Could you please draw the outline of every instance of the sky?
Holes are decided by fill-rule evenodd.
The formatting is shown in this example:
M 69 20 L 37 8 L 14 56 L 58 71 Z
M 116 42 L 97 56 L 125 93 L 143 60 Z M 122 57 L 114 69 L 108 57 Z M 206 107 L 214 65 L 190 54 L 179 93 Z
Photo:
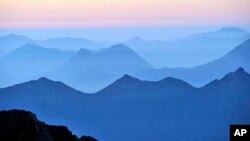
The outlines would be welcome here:
M 60 36 L 81 37 L 85 37 L 94 40 L 125 40 L 137 36 L 147 39 L 170 39 L 190 35 L 194 33 L 209 31 L 213 31 L 225 26 L 235 26 L 250 30 L 250 0 L 0 0 L 0 35 L 4 35 L 12 33 L 25 35 L 37 39 L 51 38 Z
M 250 0 L 0 0 L 0 28 L 58 28 L 101 27 L 120 27 L 143 26 L 172 26 L 195 25 L 199 26 L 201 25 L 236 24 L 250 24 L 250 18 L 249 14 L 250 4 Z

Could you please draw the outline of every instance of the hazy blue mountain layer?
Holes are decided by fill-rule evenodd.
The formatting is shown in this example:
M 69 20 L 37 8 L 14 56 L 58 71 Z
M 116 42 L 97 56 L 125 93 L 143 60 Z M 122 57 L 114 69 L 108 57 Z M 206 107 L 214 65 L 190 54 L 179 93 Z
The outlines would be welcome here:
M 130 47 L 149 62 L 149 63 L 158 68 L 167 67 L 188 67 L 188 68 L 200 65 L 211 61 L 221 57 L 238 45 L 244 41 L 250 38 L 250 34 L 246 31 L 239 28 L 231 27 L 218 29 L 218 31 L 213 32 L 201 33 L 189 36 L 190 37 L 181 38 L 173 40 L 167 41 L 156 40 L 154 41 L 150 41 L 139 38 L 141 37 L 136 37 L 132 39 L 123 43 Z
M 10 34 L 11 35 L 1 36 L 0 39 L 0 57 L 1 57 L 18 48 L 24 45 L 24 44 L 31 43 L 48 48 L 53 48 L 68 51 L 75 51 L 81 49 L 79 48 L 84 48 L 88 49 L 95 50 L 110 46 L 112 45 L 112 42 L 104 41 L 93 41 L 86 39 L 82 38 L 64 37 L 52 38 L 54 39 L 37 40 L 31 39 L 22 35 Z
M 37 114 L 38 118 L 50 124 L 59 124 L 66 125 L 75 133 L 79 135 L 83 133 L 92 135 L 100 140 L 117 141 L 139 141 L 137 140 L 150 141 L 155 140 L 159 141 L 172 140 L 176 141 L 191 140 L 200 140 L 204 141 L 219 140 L 229 140 L 229 124 L 250 123 L 249 105 L 250 101 L 250 75 L 240 68 L 236 71 L 228 74 L 219 80 L 215 80 L 201 88 L 196 88 L 181 80 L 173 78 L 167 78 L 156 82 L 142 81 L 133 77 L 126 75 L 116 81 L 104 89 L 94 94 L 86 94 L 73 89 L 60 82 L 53 81 L 43 78 L 16 85 L 6 88 L 0 90 L 0 109 L 13 109 L 17 108 L 22 109 L 29 110 Z
M 136 37 L 126 41 L 121 42 L 127 45 L 133 50 L 137 52 L 141 56 L 146 59 L 149 63 L 155 67 L 159 68 L 164 67 L 191 67 L 203 64 L 211 61 L 223 56 L 225 54 L 244 41 L 250 38 L 250 34 L 246 31 L 242 29 L 235 27 L 225 27 L 213 32 L 199 33 L 187 37 L 170 40 L 155 40 L 153 41 L 141 39 L 140 37 Z M 68 37 L 60 37 L 51 39 L 39 40 L 33 40 L 26 37 L 13 34 L 9 35 L 0 37 L 0 57 L 21 46 L 27 43 L 34 43 L 41 46 L 49 48 L 54 48 L 62 50 L 72 50 L 76 51 L 82 48 L 92 50 L 96 50 L 107 47 L 111 46 L 115 41 L 94 41 L 82 38 Z
M 150 80 L 157 81 L 169 76 L 181 79 L 195 86 L 199 87 L 206 84 L 214 79 L 222 78 L 223 76 L 229 72 L 233 71 L 240 67 L 242 67 L 248 72 L 250 72 L 250 62 L 249 64 L 250 56 L 250 39 L 249 39 L 244 42 L 236 47 L 228 53 L 222 57 L 216 60 L 206 64 L 191 68 L 186 69 L 184 68 L 173 68 L 175 69 L 168 68 L 156 69 L 146 70 L 133 75 L 134 76 L 143 80 Z
M 125 74 L 131 74 L 147 69 L 153 69 L 147 62 L 128 47 L 122 44 L 118 44 L 113 46 L 109 48 L 102 49 L 97 51 L 92 51 L 85 49 L 80 49 L 63 67 L 56 71 L 45 75 L 47 77 L 56 80 L 62 81 L 71 86 L 80 90 L 88 92 L 95 92 L 103 88 L 111 83 Z
M 189 69 L 185 69 L 181 68 L 173 69 L 166 68 L 154 70 L 146 61 L 128 47 L 116 45 L 110 48 L 104 48 L 96 51 L 92 51 L 85 49 L 81 49 L 76 53 L 72 51 L 62 51 L 55 49 L 43 48 L 30 43 L 22 46 L 14 50 L 0 59 L 0 67 L 2 68 L 0 71 L 2 82 L 0 82 L 0 87 L 5 87 L 14 84 L 45 76 L 54 80 L 60 80 L 73 87 L 86 92 L 94 92 L 103 88 L 125 74 L 129 74 L 144 80 L 159 80 L 164 78 L 170 76 L 184 80 L 195 86 L 202 86 L 214 79 L 220 78 L 227 73 L 235 70 L 239 67 L 243 67 L 249 72 L 249 62 L 248 64 L 249 56 L 249 40 L 248 40 L 231 51 L 219 59 L 203 65 Z M 241 35 L 245 35 L 248 33 L 236 28 L 224 28 L 217 32 L 206 33 L 205 35 L 211 37 L 238 37 Z M 204 34 L 199 34 L 188 38 L 192 38 L 188 40 L 198 40 Z M 22 38 L 16 35 L 11 35 L 12 39 Z M 68 40 L 64 38 L 57 38 L 61 40 Z M 180 58 L 179 60 L 185 61 Z
M 29 43 L 22 46 L 12 51 L 0 59 L 0 78 L 1 82 L 0 83 L 0 87 L 5 87 L 11 85 L 29 80 L 33 77 L 42 73 L 45 73 L 53 71 L 59 68 L 65 64 L 75 52 L 71 51 L 63 51 L 56 49 L 43 48 L 34 44 Z
M 0 39 L 0 57 L 1 57 L 7 54 L 13 50 L 29 42 L 32 42 L 33 40 L 27 37 L 13 34 L 12 34 L 5 36 L 1 36 Z

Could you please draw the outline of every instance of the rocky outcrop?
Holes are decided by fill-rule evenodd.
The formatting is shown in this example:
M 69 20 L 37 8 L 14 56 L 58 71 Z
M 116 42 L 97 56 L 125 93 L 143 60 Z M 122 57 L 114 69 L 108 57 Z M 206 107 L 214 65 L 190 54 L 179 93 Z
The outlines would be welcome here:
M 69 131 L 67 127 L 63 126 L 59 126 L 49 125 L 43 122 L 39 121 L 36 117 L 36 115 L 30 112 L 21 110 L 11 110 L 9 111 L 0 111 L 0 140 L 3 141 L 78 141 L 80 140 L 76 137 L 78 136 L 73 135 L 71 131 Z M 87 136 L 83 136 L 82 138 L 81 136 L 81 141 L 97 141 L 97 140 L 91 137 Z

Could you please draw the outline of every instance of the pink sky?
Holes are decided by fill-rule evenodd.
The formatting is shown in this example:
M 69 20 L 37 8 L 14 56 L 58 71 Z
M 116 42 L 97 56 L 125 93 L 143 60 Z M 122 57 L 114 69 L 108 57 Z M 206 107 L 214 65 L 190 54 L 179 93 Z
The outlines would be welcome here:
M 206 25 L 221 25 L 234 24 L 238 25 L 240 24 L 245 25 L 250 23 L 250 1 L 248 0 L 0 0 L 0 28 L 31 28 L 36 27 L 40 28 L 75 27 L 106 27 L 151 26 L 161 26 Z

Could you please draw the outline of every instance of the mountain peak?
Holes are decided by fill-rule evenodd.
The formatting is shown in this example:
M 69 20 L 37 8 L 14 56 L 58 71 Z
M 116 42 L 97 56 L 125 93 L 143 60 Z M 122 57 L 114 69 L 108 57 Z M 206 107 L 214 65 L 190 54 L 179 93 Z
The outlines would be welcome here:
M 125 49 L 129 48 L 129 47 L 123 44 L 117 44 L 113 45 L 109 48 L 120 48 Z
M 228 74 L 223 77 L 223 78 L 219 80 L 215 80 L 213 81 L 204 87 L 216 86 L 220 86 L 222 85 L 226 86 L 227 85 L 231 87 L 236 85 L 249 84 L 250 82 L 250 75 L 241 67 L 236 70 L 236 71 L 228 73 Z
M 9 37 L 13 38 L 18 37 L 25 37 L 20 35 L 19 35 L 12 33 L 10 34 L 5 36 L 5 37 Z
M 132 85 L 136 83 L 136 84 L 142 82 L 142 81 L 127 74 L 125 74 L 125 75 L 121 77 L 121 78 L 117 80 L 113 83 L 110 85 L 117 85 L 124 86 L 131 85 L 132 83 Z
M 240 28 L 236 27 L 223 27 L 217 31 L 220 32 L 226 32 L 239 33 L 243 33 L 248 34 L 248 32 Z
M 226 75 L 225 76 L 222 80 L 230 80 L 228 79 L 232 80 L 233 78 L 233 80 L 237 79 L 241 79 L 247 77 L 249 77 L 249 74 L 241 67 L 236 70 L 236 71 L 229 73 Z
M 50 85 L 59 85 L 63 84 L 64 86 L 64 83 L 58 81 L 54 81 L 49 79 L 45 77 L 40 77 L 39 79 L 30 81 L 29 82 L 25 82 L 27 83 L 31 82 L 29 83 L 32 84 L 35 82 L 35 83 L 45 85 L 43 84 Z
M 36 83 L 39 84 L 37 83 L 41 84 L 52 85 L 57 85 L 57 84 L 61 85 L 61 84 L 65 85 L 65 84 L 59 81 L 55 81 L 47 78 L 48 77 L 41 77 L 35 80 L 32 80 L 24 83 L 28 83 L 32 84 Z
M 133 51 L 127 46 L 123 44 L 117 44 L 112 46 L 106 51 L 113 51 L 124 52 L 131 51 L 129 52 Z
M 129 80 L 129 82 L 136 81 L 140 81 L 140 80 L 131 76 L 127 74 L 124 75 L 124 76 L 117 80 L 118 82 L 123 81 L 124 83 L 124 81 L 128 82 Z
M 239 74 L 247 74 L 247 72 L 241 67 L 237 69 L 234 73 Z
M 30 42 L 29 42 L 27 43 L 26 43 L 19 48 L 15 49 L 15 51 L 25 51 L 36 50 L 40 50 L 44 48 L 40 46 Z
M 140 36 L 136 36 L 131 39 L 132 40 L 143 40 Z
M 91 54 L 91 51 L 87 49 L 81 48 L 78 52 L 78 53 L 76 54 L 81 55 Z
M 12 33 L 11 34 L 3 36 L 1 37 L 8 39 L 18 40 L 21 39 L 26 40 L 30 40 L 31 42 L 31 39 L 27 37 L 22 35 L 19 35 Z
M 97 51 L 92 51 L 87 49 L 81 48 L 78 52 L 77 54 L 80 55 L 86 55 L 95 54 L 99 54 L 111 51 L 112 52 L 125 52 L 132 51 L 128 46 L 121 44 L 118 44 L 114 45 L 109 48 L 102 49 Z
M 137 43 L 146 41 L 139 36 L 136 36 L 132 38 L 127 41 L 128 42 L 130 42 Z
M 180 79 L 175 78 L 171 77 L 167 77 L 159 81 L 158 82 L 158 83 L 162 83 L 170 85 L 181 86 L 183 86 L 194 87 L 192 86 L 186 82 Z
M 39 81 L 52 81 L 50 80 L 49 79 L 45 77 L 42 77 L 37 80 Z
M 18 92 L 16 93 L 26 92 L 33 95 L 34 94 L 41 94 L 48 95 L 52 93 L 59 94 L 64 94 L 69 95 L 66 93 L 77 94 L 83 94 L 82 92 L 75 90 L 75 89 L 68 86 L 62 82 L 61 81 L 57 81 L 51 80 L 45 77 L 41 77 L 41 78 L 34 80 L 32 80 L 25 82 L 13 85 L 2 89 L 3 91 L 7 90 L 6 91 L 10 90 Z

